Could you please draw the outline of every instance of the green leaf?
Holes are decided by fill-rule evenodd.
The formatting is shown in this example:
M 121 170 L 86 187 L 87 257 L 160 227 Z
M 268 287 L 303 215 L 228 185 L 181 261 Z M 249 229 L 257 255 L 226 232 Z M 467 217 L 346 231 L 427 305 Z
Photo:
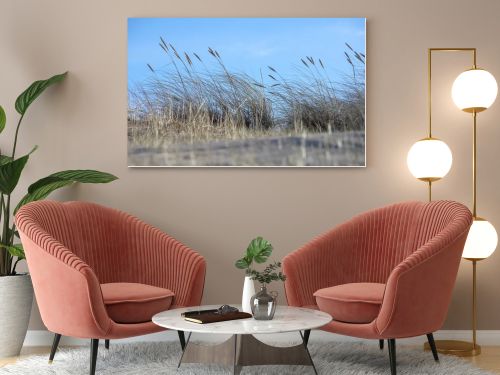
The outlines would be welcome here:
M 29 186 L 27 194 L 23 197 L 14 210 L 14 214 L 24 205 L 31 202 L 44 199 L 52 192 L 63 187 L 68 186 L 76 182 L 85 183 L 107 183 L 116 180 L 117 177 L 111 174 L 93 170 L 68 170 L 66 171 L 57 172 L 39 180 Z
M 95 170 L 65 170 L 67 171 L 56 172 L 50 176 L 66 179 L 70 179 L 76 182 L 87 183 L 109 183 L 119 178 L 109 173 L 99 171 Z
M 10 194 L 16 187 L 22 172 L 29 158 L 29 154 L 25 155 L 15 160 L 6 161 L 6 159 L 4 159 L 2 164 L 0 164 L 0 192 L 6 194 Z
M 7 163 L 13 160 L 11 157 L 4 155 L 0 155 L 0 165 L 6 164 Z
M 25 255 L 24 250 L 22 244 L 15 244 L 10 246 L 6 245 L 0 244 L 0 247 L 7 249 L 8 252 L 13 256 L 15 256 L 19 258 L 20 259 L 25 259 Z
M 246 269 L 248 268 L 250 264 L 248 262 L 245 258 L 241 258 L 243 259 L 240 259 L 235 262 L 235 266 L 240 269 Z
M 31 185 L 28 189 L 28 193 L 32 193 L 45 185 L 53 184 L 55 182 L 63 181 L 67 181 L 85 183 L 108 183 L 113 181 L 117 179 L 117 177 L 111 174 L 94 170 L 67 170 L 65 171 L 57 172 L 39 180 Z
M 0 133 L 4 130 L 6 123 L 6 114 L 1 105 L 0 107 Z
M 13 239 L 15 235 L 17 238 L 21 238 L 19 236 L 19 232 L 16 230 L 12 230 L 10 227 L 8 230 L 8 237 L 9 235 L 8 239 Z
M 45 185 L 36 190 L 31 193 L 27 193 L 21 200 L 16 207 L 14 211 L 15 215 L 19 209 L 24 205 L 31 202 L 45 199 L 49 195 L 54 191 L 63 187 L 68 186 L 74 183 L 73 181 L 69 180 L 60 180 Z
M 253 260 L 258 263 L 264 263 L 271 254 L 273 249 L 273 247 L 270 242 L 266 240 L 261 237 L 257 237 L 251 241 L 247 249 L 247 257 Z
M 36 81 L 29 86 L 24 92 L 20 94 L 15 103 L 15 108 L 19 114 L 24 115 L 29 106 L 35 101 L 37 97 L 43 93 L 48 87 L 65 79 L 67 72 L 63 73 L 64 74 L 55 75 L 49 79 Z
M 41 179 L 32 184 L 28 187 L 28 193 L 31 194 L 37 191 L 38 190 L 43 190 L 44 187 L 49 187 L 53 185 L 57 186 L 57 182 L 58 183 L 64 182 L 66 184 L 64 184 L 59 187 L 63 187 L 67 185 L 72 183 L 72 181 L 65 180 L 57 177 L 48 176 Z M 38 193 L 42 195 L 42 192 Z
M 260 254 L 254 257 L 255 262 L 261 264 L 259 263 L 263 263 L 266 262 L 269 256 L 270 255 L 260 255 Z

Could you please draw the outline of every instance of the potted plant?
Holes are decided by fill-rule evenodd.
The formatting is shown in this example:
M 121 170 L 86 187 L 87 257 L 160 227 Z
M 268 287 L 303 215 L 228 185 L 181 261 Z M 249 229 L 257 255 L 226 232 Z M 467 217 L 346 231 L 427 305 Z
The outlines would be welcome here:
M 51 192 L 76 182 L 89 183 L 107 183 L 117 179 L 113 175 L 93 170 L 69 170 L 57 172 L 39 180 L 29 186 L 28 191 L 16 205 L 11 200 L 12 195 L 19 181 L 23 171 L 32 153 L 36 150 L 36 146 L 28 153 L 19 157 L 16 155 L 19 132 L 24 118 L 29 107 L 47 88 L 64 80 L 68 73 L 63 73 L 44 80 L 36 81 L 20 94 L 15 103 L 15 109 L 20 115 L 17 124 L 11 153 L 0 153 L 0 291 L 0 358 L 18 355 L 21 349 L 27 331 L 33 299 L 33 290 L 29 274 L 19 274 L 16 270 L 17 264 L 25 258 L 23 248 L 19 241 L 19 236 L 12 217 L 22 205 L 46 198 Z M 6 113 L 0 105 L 0 133 L 6 128 Z
M 261 237 L 257 237 L 252 240 L 248 246 L 244 257 L 236 261 L 235 266 L 240 269 L 245 269 L 245 278 L 242 296 L 242 311 L 252 313 L 254 317 L 258 315 L 255 310 L 255 301 L 264 301 L 265 298 L 261 300 L 255 298 L 260 297 L 268 296 L 266 287 L 271 281 L 280 280 L 285 281 L 286 277 L 281 271 L 276 271 L 281 268 L 281 262 L 275 262 L 269 265 L 261 272 L 252 268 L 253 262 L 260 264 L 265 263 L 272 253 L 273 247 L 270 242 Z M 261 291 L 255 295 L 254 279 L 261 283 Z M 269 320 L 274 315 L 275 303 L 273 312 Z
M 265 263 L 272 252 L 273 248 L 270 242 L 260 237 L 255 237 L 249 244 L 246 250 L 244 258 L 239 259 L 235 262 L 235 266 L 239 269 L 245 269 L 245 277 L 242 296 L 242 310 L 245 312 L 251 313 L 250 299 L 255 293 L 255 289 L 251 273 L 251 267 L 254 261 L 257 263 Z

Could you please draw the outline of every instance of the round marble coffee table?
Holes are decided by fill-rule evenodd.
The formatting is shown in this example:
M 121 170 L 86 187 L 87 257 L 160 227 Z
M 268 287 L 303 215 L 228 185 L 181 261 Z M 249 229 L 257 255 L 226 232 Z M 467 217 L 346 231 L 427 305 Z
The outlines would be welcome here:
M 312 366 L 313 372 L 317 374 L 314 364 L 307 348 L 310 330 L 321 327 L 329 323 L 333 319 L 329 314 L 310 309 L 282 306 L 278 306 L 273 320 L 264 321 L 251 318 L 206 324 L 198 324 L 187 321 L 180 315 L 184 312 L 211 309 L 216 309 L 220 306 L 200 306 L 195 307 L 169 310 L 155 315 L 152 320 L 156 324 L 162 327 L 178 331 L 183 351 L 178 366 L 184 363 L 215 363 L 232 366 L 234 374 L 239 374 L 242 366 L 263 365 L 303 365 Z M 264 334 L 283 333 L 286 332 L 299 332 L 302 339 L 302 344 L 289 347 L 276 347 L 263 343 L 252 335 L 257 334 Z M 190 342 L 192 332 L 210 334 L 232 334 L 228 340 L 220 344 L 198 344 Z M 184 343 L 184 332 L 189 332 L 188 340 Z

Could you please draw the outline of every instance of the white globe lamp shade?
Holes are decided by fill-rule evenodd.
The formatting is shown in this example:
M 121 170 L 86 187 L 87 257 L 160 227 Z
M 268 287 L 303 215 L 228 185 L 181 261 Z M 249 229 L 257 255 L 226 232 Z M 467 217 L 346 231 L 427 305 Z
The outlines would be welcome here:
M 467 112 L 480 112 L 485 110 L 493 104 L 497 96 L 498 90 L 497 82 L 492 74 L 482 69 L 471 69 L 460 74 L 455 80 L 452 87 L 452 98 L 456 106 L 460 109 Z
M 498 241 L 498 235 L 493 225 L 488 221 L 482 218 L 476 217 L 478 218 L 474 218 L 473 223 L 469 231 L 462 256 L 463 258 L 470 259 L 484 259 L 489 257 L 496 249 Z
M 407 156 L 407 164 L 410 171 L 415 178 L 425 181 L 436 181 L 444 177 L 449 171 L 452 165 L 452 154 L 450 149 L 445 142 L 435 138 L 427 138 L 416 142 L 410 149 Z

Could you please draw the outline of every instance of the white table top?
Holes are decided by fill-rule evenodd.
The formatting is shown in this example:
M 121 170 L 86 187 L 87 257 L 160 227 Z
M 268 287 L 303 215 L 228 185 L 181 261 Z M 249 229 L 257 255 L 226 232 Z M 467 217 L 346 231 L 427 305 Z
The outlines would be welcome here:
M 322 327 L 330 322 L 332 318 L 329 314 L 316 310 L 302 308 L 283 306 L 278 306 L 273 320 L 256 320 L 252 318 L 205 324 L 199 324 L 187 321 L 180 314 L 184 312 L 211 309 L 216 309 L 221 306 L 217 305 L 203 306 L 168 310 L 155 315 L 151 320 L 156 324 L 165 328 L 189 332 L 206 333 L 231 334 L 257 334 L 280 333 L 311 329 Z

